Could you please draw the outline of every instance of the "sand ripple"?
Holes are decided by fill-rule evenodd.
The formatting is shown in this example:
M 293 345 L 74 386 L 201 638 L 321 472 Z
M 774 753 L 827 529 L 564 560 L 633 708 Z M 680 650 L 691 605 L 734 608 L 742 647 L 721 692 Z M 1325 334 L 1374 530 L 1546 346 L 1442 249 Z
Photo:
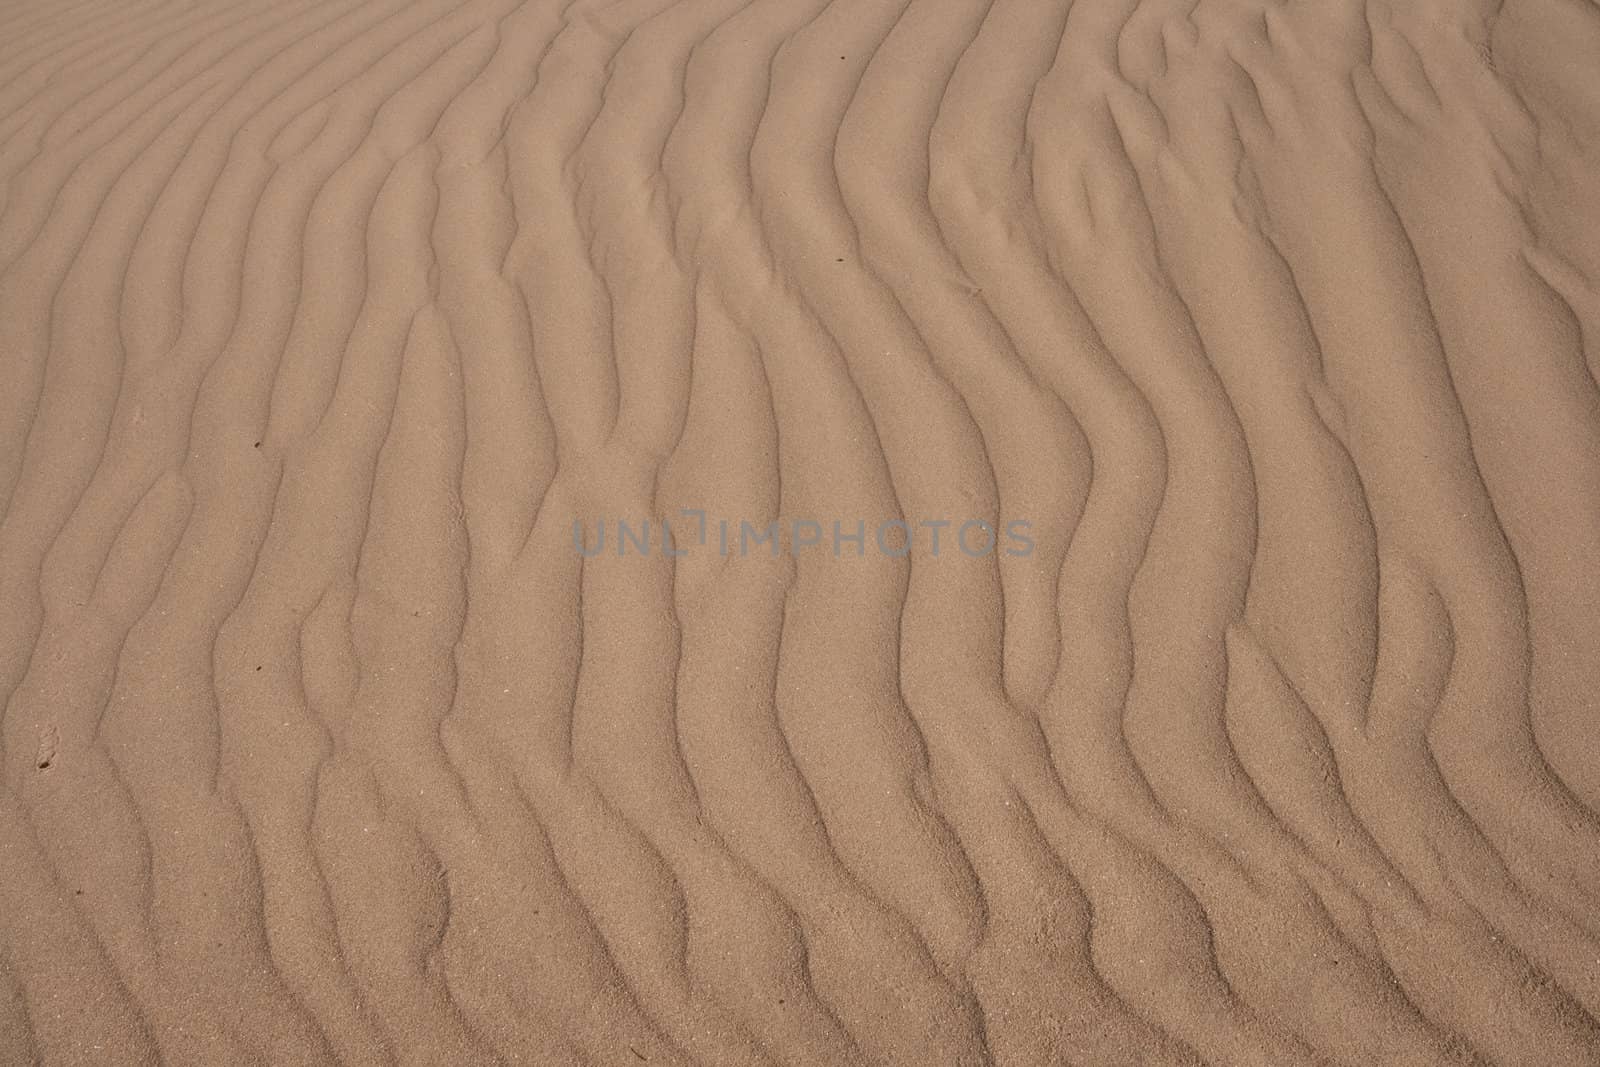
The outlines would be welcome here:
M 1590 0 L 155 0 L 8 1 L 0 19 L 0 1062 L 217 1064 L 1600 1064 L 1600 12 Z M 1030 551 L 955 551 L 962 524 L 1029 533 Z M 673 526 L 676 551 L 617 551 L 620 522 Z M 722 521 L 779 539 L 724 553 Z

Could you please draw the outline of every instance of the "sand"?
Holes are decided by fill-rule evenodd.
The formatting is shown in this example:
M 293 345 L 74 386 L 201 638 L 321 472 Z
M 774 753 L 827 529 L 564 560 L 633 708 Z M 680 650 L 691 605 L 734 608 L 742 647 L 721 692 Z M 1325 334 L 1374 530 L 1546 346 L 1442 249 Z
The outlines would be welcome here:
M 2 0 L 0 44 L 0 1064 L 1513 1065 L 1600 1064 L 1600 9 L 1571 0 Z

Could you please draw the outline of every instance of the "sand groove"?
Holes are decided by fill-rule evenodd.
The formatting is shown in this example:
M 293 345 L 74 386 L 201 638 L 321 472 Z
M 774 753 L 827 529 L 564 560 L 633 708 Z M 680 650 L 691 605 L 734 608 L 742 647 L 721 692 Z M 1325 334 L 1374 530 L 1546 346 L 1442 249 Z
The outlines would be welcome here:
M 261 0 L 11 3 L 0 6 L 0 1052 L 3 1063 L 1600 1064 L 1600 749 L 1600 13 L 1586 0 Z M 969 520 L 997 538 L 993 552 L 961 551 Z M 1030 551 L 1003 550 L 1019 521 Z

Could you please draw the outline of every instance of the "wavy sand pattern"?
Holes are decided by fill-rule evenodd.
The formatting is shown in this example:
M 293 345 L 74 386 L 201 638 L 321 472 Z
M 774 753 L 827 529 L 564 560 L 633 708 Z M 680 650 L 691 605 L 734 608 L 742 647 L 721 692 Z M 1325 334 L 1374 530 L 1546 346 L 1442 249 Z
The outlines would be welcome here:
M 143 1064 L 1600 1064 L 1600 7 L 1578 0 L 7 0 L 0 8 L 0 1062 Z M 684 509 L 788 530 L 776 556 L 681 537 L 680 553 L 577 553 L 571 529 L 676 517 Z M 799 519 L 909 523 L 910 554 L 795 547 Z M 936 518 L 1032 523 L 1032 553 L 932 553 Z

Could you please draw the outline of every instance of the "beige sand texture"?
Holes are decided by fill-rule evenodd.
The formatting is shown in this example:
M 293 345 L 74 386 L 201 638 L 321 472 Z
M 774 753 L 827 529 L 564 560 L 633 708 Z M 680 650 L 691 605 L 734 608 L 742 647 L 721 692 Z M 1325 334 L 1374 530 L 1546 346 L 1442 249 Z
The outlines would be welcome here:
M 0 0 L 0 1064 L 711 1065 L 1600 1064 L 1600 6 L 1580 0 Z M 1028 523 L 1033 551 L 951 551 L 958 525 Z M 677 522 L 675 552 L 616 550 L 620 522 Z M 720 521 L 783 530 L 776 547 L 723 552 Z

